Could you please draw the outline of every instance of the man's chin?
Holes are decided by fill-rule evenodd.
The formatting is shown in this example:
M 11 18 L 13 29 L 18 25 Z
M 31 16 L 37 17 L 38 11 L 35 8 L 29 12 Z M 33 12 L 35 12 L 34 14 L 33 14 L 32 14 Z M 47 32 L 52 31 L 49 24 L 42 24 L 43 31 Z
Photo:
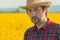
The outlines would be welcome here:
M 32 22 L 35 24 L 40 24 L 42 22 Z

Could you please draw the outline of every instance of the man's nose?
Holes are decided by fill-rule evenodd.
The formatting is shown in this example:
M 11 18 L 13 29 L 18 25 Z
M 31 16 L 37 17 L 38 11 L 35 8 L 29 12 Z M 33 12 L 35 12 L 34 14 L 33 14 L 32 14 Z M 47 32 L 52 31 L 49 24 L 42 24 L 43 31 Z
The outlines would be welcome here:
M 37 14 L 35 11 L 33 12 L 32 13 L 33 16 L 37 16 Z

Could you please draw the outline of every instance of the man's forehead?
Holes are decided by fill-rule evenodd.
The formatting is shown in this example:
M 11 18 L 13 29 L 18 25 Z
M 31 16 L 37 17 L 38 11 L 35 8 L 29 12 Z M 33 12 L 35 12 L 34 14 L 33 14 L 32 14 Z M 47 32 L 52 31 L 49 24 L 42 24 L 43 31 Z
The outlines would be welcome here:
M 41 8 L 41 6 L 34 6 L 27 8 L 28 9 L 39 8 Z

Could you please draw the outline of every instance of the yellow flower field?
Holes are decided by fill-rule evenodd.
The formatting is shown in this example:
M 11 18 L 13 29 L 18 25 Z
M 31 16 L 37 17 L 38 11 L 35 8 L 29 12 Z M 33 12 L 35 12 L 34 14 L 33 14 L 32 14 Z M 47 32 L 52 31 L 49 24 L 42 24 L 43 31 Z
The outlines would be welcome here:
M 25 32 L 27 28 L 32 27 L 34 24 L 30 21 L 29 16 L 25 13 L 0 13 L 0 40 L 23 40 L 24 32 Z M 50 18 L 50 20 L 60 24 L 60 13 L 56 13 L 58 12 L 54 13 L 50 13 L 48 14 L 48 18 Z

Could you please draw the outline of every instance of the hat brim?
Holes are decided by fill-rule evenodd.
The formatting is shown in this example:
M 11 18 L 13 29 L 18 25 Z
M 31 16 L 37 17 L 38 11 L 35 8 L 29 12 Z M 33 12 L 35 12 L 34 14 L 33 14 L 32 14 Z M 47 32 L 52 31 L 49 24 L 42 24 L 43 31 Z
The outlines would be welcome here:
M 52 2 L 40 2 L 42 3 L 35 4 L 24 6 L 19 6 L 24 9 L 25 9 L 29 8 L 33 6 L 39 6 L 37 5 L 44 6 L 50 7 L 50 6 Z

